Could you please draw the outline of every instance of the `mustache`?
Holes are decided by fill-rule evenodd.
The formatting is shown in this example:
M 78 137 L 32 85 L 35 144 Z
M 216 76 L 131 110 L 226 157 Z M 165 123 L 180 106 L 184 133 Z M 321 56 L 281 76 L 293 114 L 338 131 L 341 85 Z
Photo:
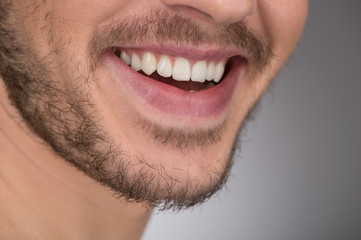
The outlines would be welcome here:
M 225 49 L 229 47 L 235 47 L 247 53 L 248 61 L 254 63 L 260 72 L 267 65 L 273 54 L 267 40 L 258 38 L 251 29 L 247 27 L 246 21 L 241 21 L 227 25 L 212 32 L 203 30 L 196 22 L 189 18 L 176 13 L 171 13 L 164 10 L 156 10 L 145 16 L 137 16 L 130 18 L 129 17 L 119 22 L 110 23 L 110 24 L 96 28 L 88 47 L 89 54 L 92 64 L 91 70 L 94 70 L 98 57 L 105 51 L 111 47 L 118 46 L 125 46 L 144 42 L 154 41 L 161 45 L 170 42 L 180 45 L 185 45 L 195 48 L 201 44 L 215 45 Z

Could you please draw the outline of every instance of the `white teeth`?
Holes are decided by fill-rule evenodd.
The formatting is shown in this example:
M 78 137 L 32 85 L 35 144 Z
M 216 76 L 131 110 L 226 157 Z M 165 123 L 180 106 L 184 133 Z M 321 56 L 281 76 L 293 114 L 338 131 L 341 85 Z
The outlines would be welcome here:
M 158 74 L 164 77 L 171 77 L 173 72 L 172 65 L 170 60 L 168 56 L 163 55 L 160 59 L 157 66 L 157 70 Z
M 215 67 L 213 62 L 208 65 L 206 80 L 207 79 L 208 81 L 212 81 L 214 77 L 214 72 L 215 68 L 214 70 Z
M 192 71 L 191 80 L 197 82 L 204 82 L 206 78 L 207 70 L 207 66 L 206 61 L 199 61 L 192 67 Z
M 147 74 L 147 75 L 151 75 L 152 73 L 156 71 L 157 67 L 157 61 L 155 57 L 152 53 L 148 52 L 144 53 L 141 64 L 143 72 Z
M 120 57 L 123 62 L 128 65 L 130 65 L 131 61 L 131 59 L 127 54 L 125 51 L 121 51 L 121 53 Z
M 224 63 L 221 62 L 217 64 L 215 68 L 214 79 L 214 80 L 216 83 L 219 82 L 223 75 L 225 67 Z
M 141 62 L 141 61 L 137 54 L 134 53 L 132 56 L 131 61 L 131 67 L 136 71 L 140 71 L 142 69 Z
M 188 60 L 180 57 L 178 57 L 175 62 L 173 69 L 173 73 L 172 76 L 175 80 L 182 81 L 189 81 L 190 79 L 190 64 Z
M 214 62 L 210 62 L 207 67 L 207 63 L 205 60 L 196 62 L 191 68 L 190 62 L 186 59 L 181 57 L 176 58 L 173 67 L 170 57 L 166 55 L 162 55 L 158 62 L 154 54 L 148 51 L 144 53 L 141 60 L 136 53 L 132 53 L 131 58 L 125 51 L 121 51 L 120 58 L 125 64 L 130 65 L 133 70 L 138 71 L 142 70 L 145 74 L 150 75 L 156 71 L 160 76 L 167 77 L 173 77 L 174 80 L 181 81 L 191 81 L 198 82 L 213 81 L 217 83 L 222 79 L 224 73 L 225 67 L 225 61 L 222 61 L 216 64 Z

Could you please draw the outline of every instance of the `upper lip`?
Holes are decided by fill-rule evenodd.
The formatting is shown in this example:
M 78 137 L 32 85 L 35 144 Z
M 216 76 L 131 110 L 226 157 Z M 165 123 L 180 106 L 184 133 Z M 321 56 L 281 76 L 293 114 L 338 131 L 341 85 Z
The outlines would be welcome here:
M 137 44 L 126 46 L 112 46 L 121 49 L 125 49 L 130 48 L 147 51 L 151 51 L 159 53 L 164 54 L 196 60 L 215 59 L 228 59 L 232 57 L 237 56 L 247 60 L 248 58 L 248 53 L 239 49 L 233 48 L 220 48 L 214 45 L 207 45 L 191 46 L 184 44 L 160 44 L 162 45 L 152 43 L 148 44 Z

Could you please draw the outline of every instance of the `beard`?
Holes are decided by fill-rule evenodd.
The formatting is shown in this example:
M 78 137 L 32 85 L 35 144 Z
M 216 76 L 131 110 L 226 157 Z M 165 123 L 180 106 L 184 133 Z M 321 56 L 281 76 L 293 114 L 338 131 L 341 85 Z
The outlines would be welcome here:
M 225 162 L 223 169 L 209 170 L 207 183 L 199 184 L 200 180 L 191 178 L 180 181 L 175 177 L 165 171 L 166 167 L 154 168 L 147 162 L 147 156 L 141 159 L 128 154 L 122 147 L 102 125 L 102 117 L 88 87 L 92 74 L 96 71 L 98 56 L 115 43 L 141 42 L 151 35 L 155 35 L 159 44 L 169 41 L 186 42 L 196 46 L 203 42 L 227 45 L 233 44 L 252 51 L 253 61 L 257 64 L 259 71 L 266 65 L 271 54 L 268 46 L 260 41 L 248 30 L 243 22 L 231 25 L 215 35 L 210 35 L 201 31 L 199 27 L 190 20 L 179 16 L 158 11 L 150 16 L 129 20 L 101 27 L 95 30 L 92 39 L 87 47 L 88 57 L 85 62 L 89 63 L 80 71 L 73 71 L 72 85 L 77 87 L 69 89 L 61 85 L 56 79 L 52 60 L 63 50 L 59 49 L 43 58 L 30 44 L 25 44 L 27 37 L 16 25 L 9 20 L 11 6 L 1 0 L 0 5 L 0 73 L 6 87 L 9 98 L 31 130 L 40 137 L 62 158 L 101 184 L 112 189 L 115 195 L 128 201 L 143 203 L 147 206 L 178 210 L 196 205 L 205 201 L 223 186 L 229 175 L 235 151 L 238 146 L 237 136 L 225 157 L 220 161 Z M 164 127 L 139 116 L 136 119 L 135 124 L 159 144 L 185 152 L 194 146 L 209 148 L 221 141 L 227 126 L 227 121 L 212 129 L 191 131 Z M 241 129 L 254 113 L 253 109 L 242 122 Z M 66 61 L 65 65 L 69 70 L 72 64 Z M 152 25 L 146 23 L 151 18 Z M 180 29 L 176 34 L 172 29 Z

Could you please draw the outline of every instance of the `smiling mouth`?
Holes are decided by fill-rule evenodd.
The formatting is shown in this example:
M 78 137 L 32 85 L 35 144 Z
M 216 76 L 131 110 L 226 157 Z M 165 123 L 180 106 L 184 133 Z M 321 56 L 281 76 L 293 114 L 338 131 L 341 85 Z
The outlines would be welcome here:
M 136 111 L 149 116 L 162 118 L 166 117 L 178 121 L 193 121 L 197 119 L 204 121 L 221 121 L 228 115 L 237 85 L 241 84 L 242 77 L 248 65 L 247 58 L 243 57 L 237 51 L 229 50 L 211 50 L 204 48 L 188 48 L 157 46 L 152 45 L 147 48 L 143 47 L 110 47 L 102 56 L 105 65 L 112 76 L 109 80 L 99 81 L 100 87 L 106 92 L 106 96 L 117 106 L 123 105 L 123 98 L 127 97 Z
M 124 49 L 114 47 L 112 49 L 115 55 L 124 63 L 138 73 L 152 79 L 175 87 L 191 93 L 209 89 L 221 83 L 229 71 L 235 58 L 242 59 L 240 56 L 235 56 L 219 58 L 216 57 L 198 60 L 194 59 L 189 59 L 182 57 L 177 57 L 172 55 L 162 54 L 156 52 L 134 49 Z

